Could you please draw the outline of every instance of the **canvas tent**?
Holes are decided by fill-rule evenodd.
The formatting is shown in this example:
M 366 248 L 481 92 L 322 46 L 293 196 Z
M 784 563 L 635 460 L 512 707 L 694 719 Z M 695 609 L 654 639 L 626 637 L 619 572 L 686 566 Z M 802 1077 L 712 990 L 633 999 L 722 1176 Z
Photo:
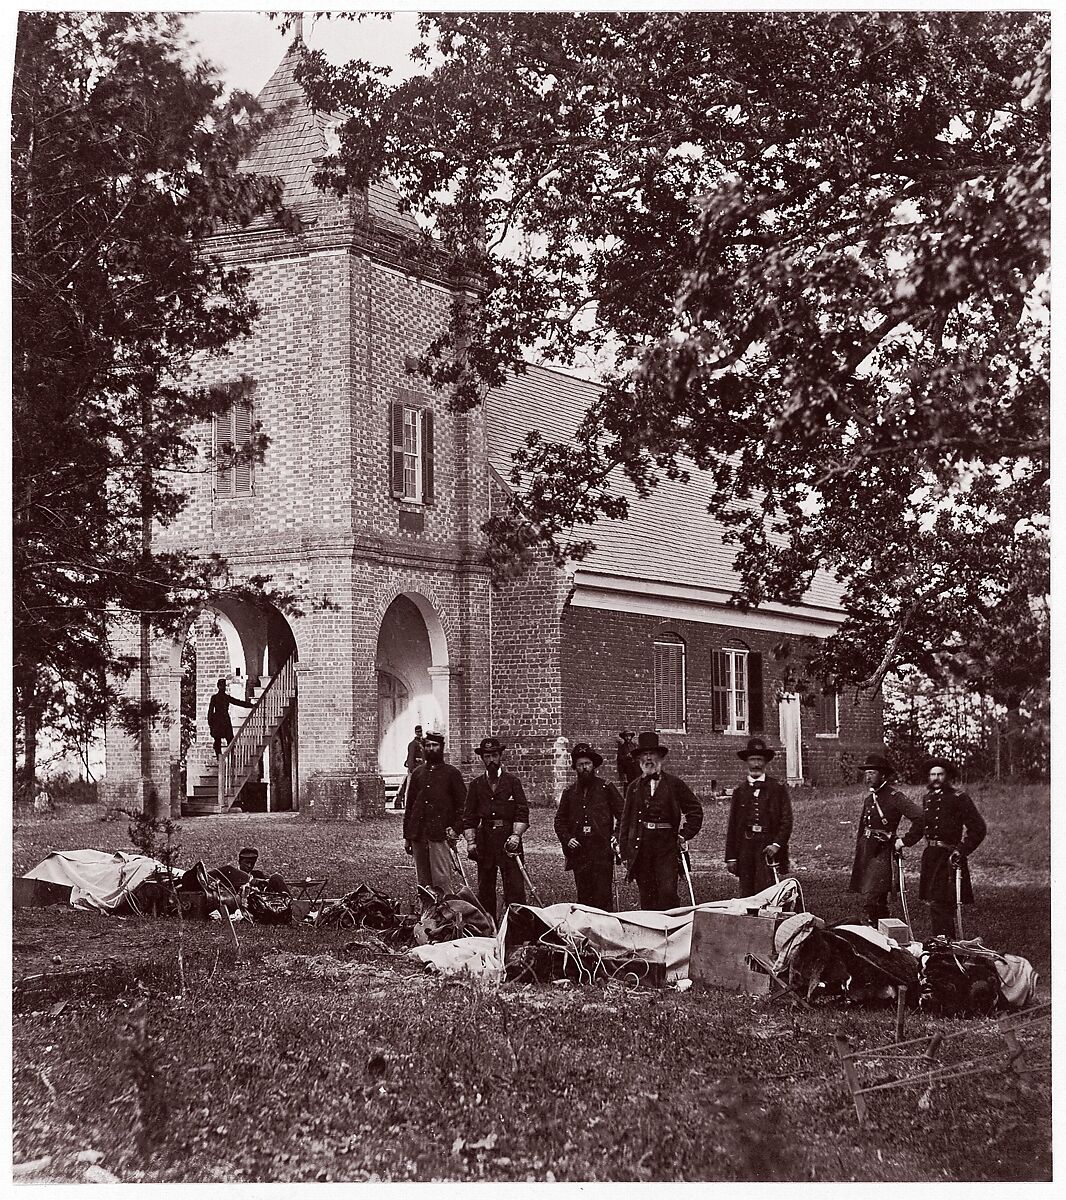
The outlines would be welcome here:
M 89 849 L 52 852 L 39 864 L 21 877 L 70 889 L 70 904 L 77 909 L 93 909 L 110 912 L 116 908 L 155 871 L 165 871 L 164 865 L 151 857 L 118 851 L 111 853 Z

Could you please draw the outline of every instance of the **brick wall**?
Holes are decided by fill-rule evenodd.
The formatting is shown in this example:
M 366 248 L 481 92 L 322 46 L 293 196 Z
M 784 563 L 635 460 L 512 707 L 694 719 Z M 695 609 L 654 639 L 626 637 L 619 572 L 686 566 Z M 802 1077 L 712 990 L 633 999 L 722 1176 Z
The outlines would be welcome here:
M 684 777 L 698 794 L 709 795 L 713 779 L 719 787 L 735 785 L 744 770 L 735 753 L 744 746 L 747 737 L 713 730 L 711 652 L 726 645 L 741 646 L 763 655 L 763 734 L 774 748 L 781 749 L 775 694 L 783 685 L 787 663 L 774 661 L 770 648 L 781 639 L 781 634 L 625 613 L 567 606 L 561 618 L 562 722 L 569 741 L 589 740 L 606 758 L 605 772 L 613 767 L 617 733 L 624 726 L 636 732 L 654 728 L 654 696 L 652 644 L 657 638 L 680 638 L 686 647 L 687 717 L 685 733 L 662 733 L 662 742 L 671 748 L 667 768 Z M 856 780 L 855 757 L 882 743 L 880 702 L 856 702 L 854 695 L 841 694 L 839 737 L 815 737 L 813 709 L 801 708 L 803 774 L 807 783 L 832 786 Z M 793 649 L 788 664 L 802 659 L 801 639 L 792 639 Z M 783 775 L 781 755 L 773 766 Z

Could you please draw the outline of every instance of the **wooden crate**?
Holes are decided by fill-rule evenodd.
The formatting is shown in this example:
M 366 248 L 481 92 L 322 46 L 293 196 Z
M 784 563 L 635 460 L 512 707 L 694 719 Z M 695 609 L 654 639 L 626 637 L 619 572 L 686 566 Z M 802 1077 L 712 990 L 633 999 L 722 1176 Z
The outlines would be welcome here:
M 689 967 L 689 975 L 694 983 L 754 995 L 761 995 L 770 992 L 770 979 L 764 973 L 752 970 L 745 962 L 747 954 L 756 954 L 769 961 L 774 960 L 773 939 L 775 930 L 783 918 L 779 916 L 761 916 L 696 910 L 694 914 Z

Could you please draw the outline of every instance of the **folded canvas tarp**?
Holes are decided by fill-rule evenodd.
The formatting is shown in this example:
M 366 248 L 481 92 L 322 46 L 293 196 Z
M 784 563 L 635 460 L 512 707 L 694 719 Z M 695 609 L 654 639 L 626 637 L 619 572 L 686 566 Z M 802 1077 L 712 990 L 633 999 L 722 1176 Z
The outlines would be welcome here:
M 744 914 L 753 908 L 772 906 L 789 909 L 799 898 L 799 887 L 794 879 L 785 879 L 754 896 L 711 902 L 664 911 L 644 910 L 611 913 L 569 902 L 542 907 L 515 905 L 507 910 L 496 938 L 468 938 L 413 948 L 409 953 L 443 974 L 469 974 L 487 981 L 503 979 L 506 952 L 521 941 L 528 941 L 530 932 L 550 933 L 552 937 L 576 948 L 586 947 L 603 958 L 663 964 L 668 983 L 687 977 L 694 911 L 705 911 Z M 511 925 L 522 929 L 522 936 L 516 940 Z
M 147 856 L 120 852 L 111 853 L 88 849 L 52 852 L 39 864 L 21 877 L 70 888 L 70 903 L 74 908 L 112 911 L 155 871 L 165 869 L 161 863 Z

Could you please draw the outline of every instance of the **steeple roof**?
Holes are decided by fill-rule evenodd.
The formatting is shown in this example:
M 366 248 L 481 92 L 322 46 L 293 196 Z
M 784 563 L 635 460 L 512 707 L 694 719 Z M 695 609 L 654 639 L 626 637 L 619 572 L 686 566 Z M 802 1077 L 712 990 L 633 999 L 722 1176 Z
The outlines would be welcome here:
M 313 185 L 313 178 L 321 159 L 329 153 L 329 130 L 343 118 L 311 109 L 295 74 L 300 58 L 298 36 L 258 95 L 259 103 L 267 113 L 277 114 L 276 122 L 243 165 L 247 171 L 280 178 L 285 185 L 284 197 L 286 205 L 301 210 L 321 207 L 327 195 Z M 398 193 L 392 184 L 372 184 L 367 193 L 368 214 L 372 220 L 408 234 L 417 234 L 418 226 L 411 216 L 398 210 Z

